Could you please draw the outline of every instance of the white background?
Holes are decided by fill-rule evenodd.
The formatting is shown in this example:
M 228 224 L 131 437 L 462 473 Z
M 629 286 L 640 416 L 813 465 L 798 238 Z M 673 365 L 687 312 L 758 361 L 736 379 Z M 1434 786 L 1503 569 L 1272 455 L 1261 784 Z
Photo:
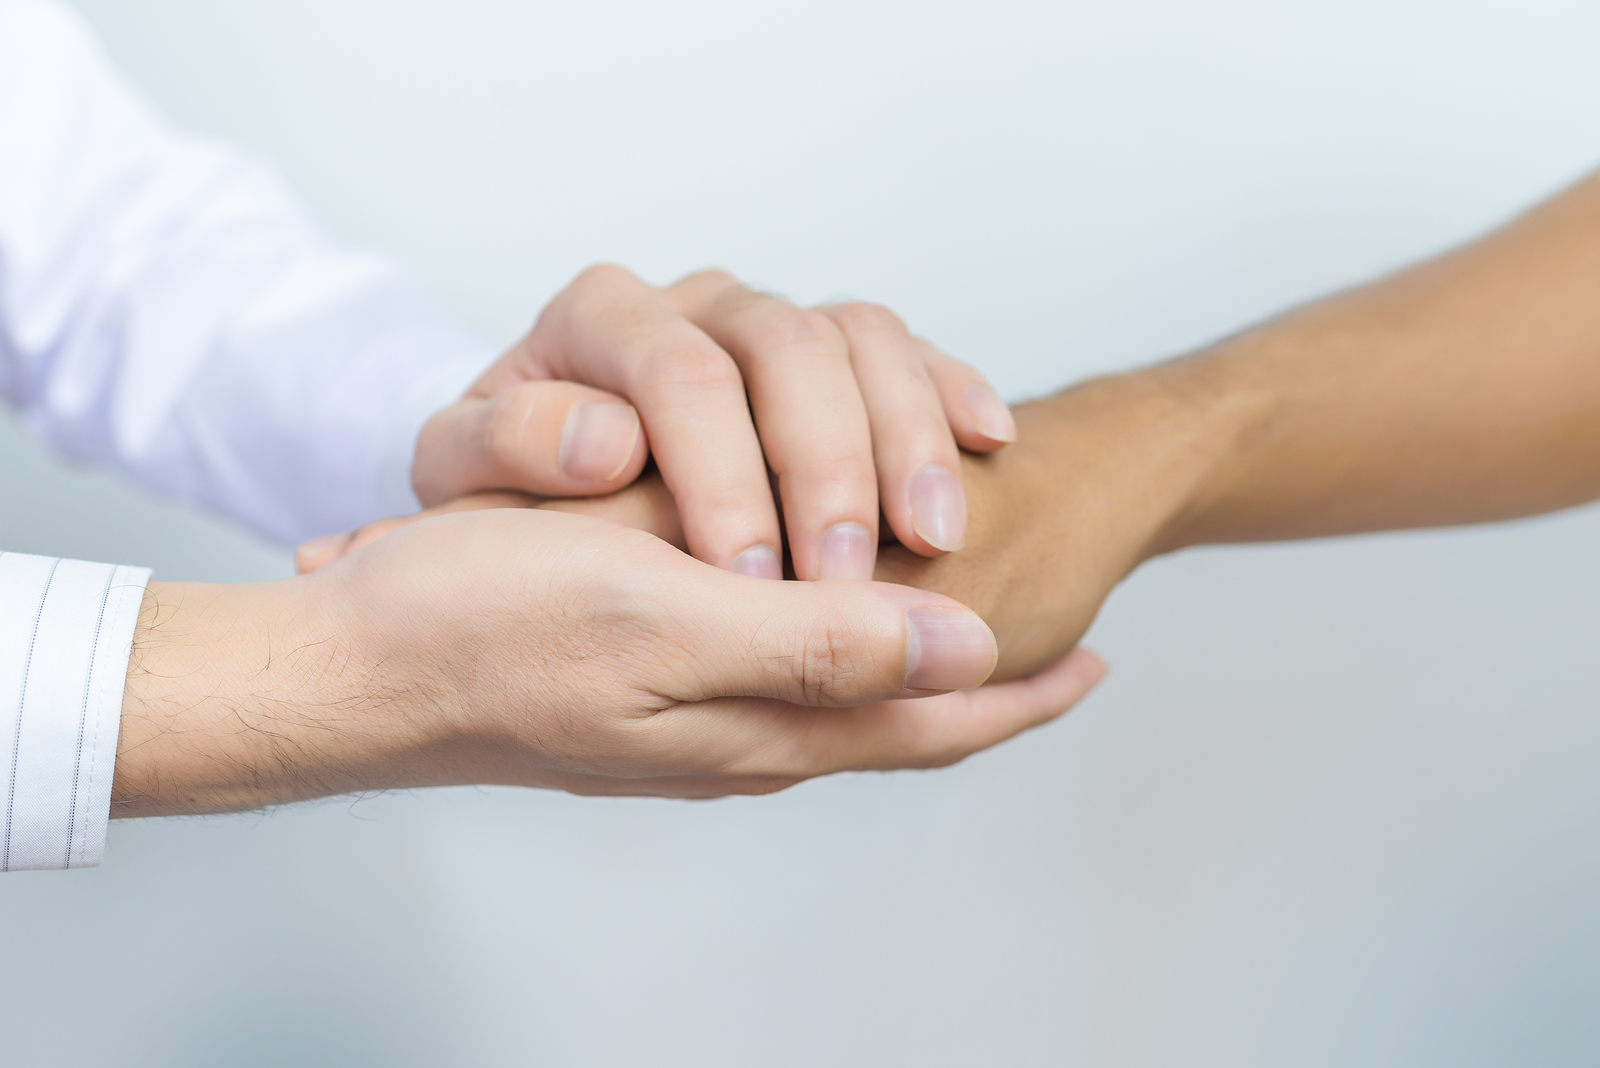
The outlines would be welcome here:
M 103 869 L 0 879 L 0 1062 L 31 1065 L 1007 1065 L 1580 1065 L 1600 1060 L 1600 678 L 1600 514 L 1589 511 L 1507 527 L 1187 554 L 1149 566 L 1112 599 L 1091 639 L 1114 663 L 1114 678 L 1071 718 L 947 771 L 814 782 L 774 798 L 690 804 L 469 789 L 336 802 L 261 816 L 114 825 Z M 881 300 L 1020 399 L 1090 372 L 1174 354 L 1302 300 L 1469 238 L 1600 161 L 1600 8 L 1578 1 L 1351 0 L 1338 4 L 1221 0 L 963 4 L 828 0 L 799 4 L 390 0 L 83 0 L 121 67 L 178 122 L 249 145 L 281 166 L 335 234 L 397 253 L 484 333 L 509 342 L 569 275 L 598 258 L 622 261 L 658 282 L 713 263 L 808 302 L 847 294 Z M 158 577 L 239 580 L 286 575 L 288 557 L 214 521 L 47 460 L 8 423 L 0 425 L 0 545 L 155 566 Z

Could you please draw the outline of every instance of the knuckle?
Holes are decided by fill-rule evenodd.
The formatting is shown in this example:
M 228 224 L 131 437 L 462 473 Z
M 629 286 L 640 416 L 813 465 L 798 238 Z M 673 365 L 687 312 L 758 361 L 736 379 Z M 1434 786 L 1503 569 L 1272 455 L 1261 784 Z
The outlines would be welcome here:
M 738 288 L 742 285 L 737 278 L 725 269 L 713 267 L 699 270 L 687 275 L 680 284 L 698 289 L 721 290 Z
M 898 315 L 883 305 L 867 302 L 852 302 L 835 308 L 833 318 L 845 332 L 859 334 L 888 332 L 907 333 L 907 329 Z
M 988 380 L 981 371 L 967 364 L 937 350 L 933 350 L 926 361 L 932 374 L 936 379 L 963 385 L 976 384 L 988 384 Z
M 514 402 L 517 391 L 509 391 L 495 398 L 489 407 L 482 431 L 483 435 L 482 448 L 487 457 L 502 468 L 520 466 L 526 451 L 525 439 L 528 423 L 529 405 Z
M 756 506 L 770 507 L 770 496 L 766 501 L 751 492 L 751 488 L 734 480 L 706 488 L 697 495 L 696 503 L 699 510 L 707 515 L 721 517 L 748 517 Z M 772 533 L 775 537 L 777 533 L 775 528 Z
M 578 274 L 569 288 L 575 290 L 612 290 L 633 282 L 635 277 L 627 268 L 607 261 L 588 266 Z
M 781 304 L 776 310 L 765 318 L 756 332 L 755 342 L 759 350 L 777 352 L 803 350 L 809 354 L 845 356 L 846 350 L 842 332 L 833 321 L 821 313 Z
M 729 356 L 719 350 L 702 345 L 679 344 L 658 350 L 642 361 L 646 376 L 654 385 L 685 387 L 701 390 L 731 387 L 743 388 L 743 383 L 737 367 Z
M 877 471 L 870 457 L 851 450 L 848 441 L 820 441 L 815 436 L 798 449 L 771 449 L 767 465 L 782 479 L 804 479 L 804 485 L 797 488 L 784 482 L 785 500 L 791 488 L 799 494 L 797 501 L 831 504 L 852 514 L 869 505 L 876 510 Z
M 871 656 L 863 656 L 860 636 L 843 613 L 833 612 L 812 628 L 800 653 L 797 681 L 804 703 L 811 705 L 837 705 L 847 703 L 860 688 L 860 681 L 871 674 Z
M 738 297 L 739 308 L 735 311 L 741 341 L 738 348 L 748 365 L 759 366 L 812 364 L 820 361 L 829 361 L 848 366 L 849 351 L 844 334 L 830 318 L 820 313 L 804 309 L 761 295 L 747 295 Z

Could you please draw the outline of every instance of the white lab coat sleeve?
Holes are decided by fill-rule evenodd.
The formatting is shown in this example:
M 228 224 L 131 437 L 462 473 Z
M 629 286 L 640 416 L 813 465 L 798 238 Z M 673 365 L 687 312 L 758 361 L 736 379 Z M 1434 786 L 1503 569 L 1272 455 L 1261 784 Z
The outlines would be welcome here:
M 68 456 L 117 468 L 150 488 L 209 506 L 289 544 L 418 507 L 408 481 L 417 431 L 429 415 L 458 396 L 494 356 L 486 344 L 458 329 L 386 260 L 329 244 L 271 170 L 236 150 L 174 132 L 114 75 L 76 14 L 53 0 L 0 0 L 0 390 L 34 434 Z M 0 870 L 93 866 L 103 852 L 130 649 L 149 572 L 141 568 L 0 553 Z
M 273 171 L 238 150 L 175 132 L 117 77 L 76 15 L 53 0 L 0 0 L 0 389 L 36 436 L 67 456 L 117 468 L 145 486 L 231 515 L 273 539 L 289 544 L 418 507 L 408 478 L 416 437 L 425 418 L 460 395 L 494 357 L 488 345 L 455 326 L 424 293 L 383 258 L 327 242 Z
M 105 842 L 120 721 L 130 649 L 149 573 L 146 569 L 0 552 L 0 871 L 98 866 Z

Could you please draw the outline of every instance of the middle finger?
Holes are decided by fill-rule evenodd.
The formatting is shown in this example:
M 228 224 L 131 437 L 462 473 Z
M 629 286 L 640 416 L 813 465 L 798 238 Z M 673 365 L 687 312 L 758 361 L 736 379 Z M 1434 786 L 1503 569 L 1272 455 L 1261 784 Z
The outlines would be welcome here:
M 796 576 L 801 579 L 871 579 L 876 555 L 879 509 L 870 425 L 843 335 L 828 317 L 796 306 L 777 297 L 751 290 L 720 271 L 705 271 L 669 287 L 685 314 L 734 358 L 744 378 L 767 463 L 777 475 L 788 543 Z

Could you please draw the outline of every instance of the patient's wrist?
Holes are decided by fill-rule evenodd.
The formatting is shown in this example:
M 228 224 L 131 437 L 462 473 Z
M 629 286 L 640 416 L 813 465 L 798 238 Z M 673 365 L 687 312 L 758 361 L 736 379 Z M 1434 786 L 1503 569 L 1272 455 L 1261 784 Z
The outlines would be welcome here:
M 1075 467 L 1092 487 L 1089 498 L 1103 502 L 1116 533 L 1128 545 L 1127 572 L 1152 557 L 1210 540 L 1227 522 L 1217 514 L 1257 427 L 1263 422 L 1266 399 L 1236 372 L 1232 352 L 1217 351 L 1086 382 L 1041 403 L 1049 406 L 1061 442 L 1054 450 L 1067 461 L 1068 478 Z M 1069 520 L 1082 523 L 1081 513 Z
M 1170 472 L 1171 514 L 1152 539 L 1149 556 L 1200 544 L 1249 540 L 1252 536 L 1247 505 L 1264 449 L 1270 449 L 1283 408 L 1269 375 L 1261 375 L 1262 356 L 1283 342 L 1276 332 L 1246 334 L 1206 352 L 1131 374 L 1166 397 L 1167 415 L 1159 424 L 1164 447 L 1174 460 Z
M 1017 497 L 1044 514 L 1051 534 L 1071 538 L 1077 545 L 1102 533 L 1122 546 L 1123 567 L 1117 580 L 1151 557 L 1193 544 L 1198 522 L 1216 484 L 1226 476 L 1242 435 L 1253 418 L 1251 399 L 1235 393 L 1218 365 L 1193 359 L 1087 381 L 1057 395 L 1018 408 L 1023 437 L 1033 455 L 1049 459 L 1018 485 Z

